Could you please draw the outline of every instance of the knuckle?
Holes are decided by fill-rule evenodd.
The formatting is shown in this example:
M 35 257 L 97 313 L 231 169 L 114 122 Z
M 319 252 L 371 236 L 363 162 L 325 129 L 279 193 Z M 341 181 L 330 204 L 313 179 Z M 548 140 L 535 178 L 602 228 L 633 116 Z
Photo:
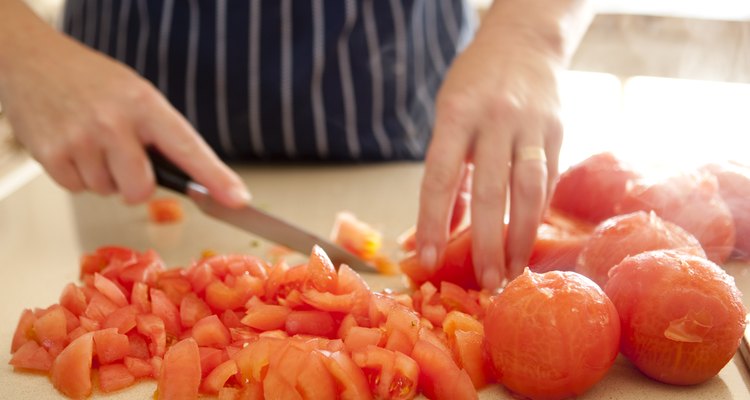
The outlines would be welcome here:
M 51 142 L 49 143 L 43 143 L 36 147 L 34 154 L 37 160 L 48 169 L 53 168 L 59 168 L 64 165 L 64 164 L 68 158 L 68 153 L 66 149 L 56 143 Z
M 536 175 L 532 178 L 528 177 L 516 179 L 513 189 L 518 196 L 527 201 L 538 200 L 542 199 L 545 194 L 546 178 Z

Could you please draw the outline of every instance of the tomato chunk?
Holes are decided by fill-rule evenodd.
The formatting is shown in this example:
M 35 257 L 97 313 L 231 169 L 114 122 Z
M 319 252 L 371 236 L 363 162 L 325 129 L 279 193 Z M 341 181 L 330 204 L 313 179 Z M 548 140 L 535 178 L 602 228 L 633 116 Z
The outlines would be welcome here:
M 53 384 L 60 392 L 69 397 L 74 398 L 83 398 L 89 396 L 92 390 L 91 371 L 93 352 L 93 333 L 88 333 L 79 337 L 69 344 L 57 357 L 54 361 L 51 368 L 51 376 Z
M 168 349 L 164 357 L 158 380 L 158 399 L 171 400 L 193 399 L 197 398 L 201 380 L 200 357 L 198 346 L 196 342 L 192 338 L 188 338 L 177 343 Z

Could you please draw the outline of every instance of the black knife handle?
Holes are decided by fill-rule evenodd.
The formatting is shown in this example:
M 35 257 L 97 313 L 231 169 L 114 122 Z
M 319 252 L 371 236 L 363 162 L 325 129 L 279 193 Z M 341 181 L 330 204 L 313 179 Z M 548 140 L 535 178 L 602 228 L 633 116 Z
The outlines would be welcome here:
M 187 174 L 175 165 L 156 149 L 151 148 L 146 151 L 151 162 L 156 179 L 157 184 L 161 186 L 181 193 L 186 194 L 189 186 L 192 180 Z

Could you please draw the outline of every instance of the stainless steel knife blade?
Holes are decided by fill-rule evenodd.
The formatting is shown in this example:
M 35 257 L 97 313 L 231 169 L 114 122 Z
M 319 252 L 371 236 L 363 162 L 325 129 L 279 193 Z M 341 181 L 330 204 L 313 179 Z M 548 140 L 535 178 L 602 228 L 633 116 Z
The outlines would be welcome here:
M 215 202 L 209 195 L 202 185 L 191 182 L 187 185 L 186 195 L 206 214 L 271 241 L 288 247 L 305 255 L 310 253 L 314 245 L 320 246 L 328 255 L 336 268 L 342 263 L 347 265 L 355 270 L 363 272 L 375 272 L 374 267 L 338 245 L 250 205 L 237 209 L 227 208 Z

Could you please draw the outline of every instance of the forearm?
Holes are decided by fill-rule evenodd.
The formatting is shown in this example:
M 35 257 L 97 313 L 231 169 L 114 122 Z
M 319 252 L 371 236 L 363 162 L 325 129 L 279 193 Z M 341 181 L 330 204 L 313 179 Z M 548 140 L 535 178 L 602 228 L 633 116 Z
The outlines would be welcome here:
M 37 54 L 46 51 L 44 43 L 59 33 L 52 27 L 40 18 L 21 0 L 0 0 L 0 50 L 0 93 L 1 95 L 4 78 L 13 73 L 36 58 Z
M 589 0 L 495 0 L 483 19 L 482 25 L 477 35 L 484 40 L 504 42 L 513 41 L 522 41 L 528 45 L 533 46 L 535 50 L 547 52 L 553 59 L 563 65 L 568 63 L 593 18 L 593 12 Z

